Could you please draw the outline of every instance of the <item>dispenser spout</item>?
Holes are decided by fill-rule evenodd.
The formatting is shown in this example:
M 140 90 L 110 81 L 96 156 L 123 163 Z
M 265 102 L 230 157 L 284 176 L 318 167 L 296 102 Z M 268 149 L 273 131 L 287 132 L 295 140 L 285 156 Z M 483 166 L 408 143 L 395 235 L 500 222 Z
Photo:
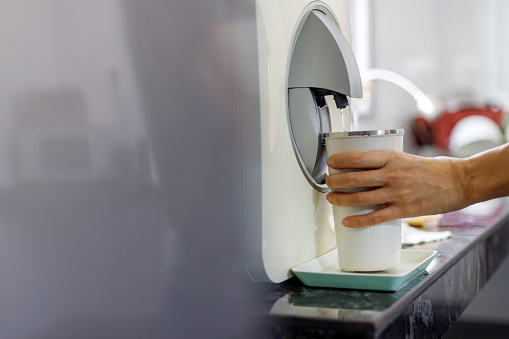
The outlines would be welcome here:
M 337 94 L 333 96 L 335 102 L 338 109 L 340 109 L 340 110 L 348 106 L 349 104 L 347 96 L 340 93 L 337 93 Z
M 312 92 L 315 98 L 316 104 L 321 108 L 325 107 L 326 105 L 325 96 L 332 95 L 338 109 L 342 109 L 348 106 L 349 102 L 347 96 L 343 94 L 336 92 L 332 90 L 317 88 L 311 88 Z

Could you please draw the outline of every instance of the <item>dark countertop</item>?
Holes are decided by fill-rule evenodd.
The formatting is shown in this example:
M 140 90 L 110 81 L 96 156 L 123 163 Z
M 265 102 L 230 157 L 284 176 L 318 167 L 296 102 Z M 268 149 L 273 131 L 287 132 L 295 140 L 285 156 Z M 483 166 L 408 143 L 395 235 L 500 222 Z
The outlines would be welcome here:
M 424 244 L 412 247 L 416 249 L 432 249 L 439 251 L 425 272 L 411 281 L 396 292 L 387 292 L 306 287 L 295 277 L 281 284 L 263 285 L 261 293 L 253 308 L 253 313 L 264 321 L 271 337 L 282 338 L 327 338 L 331 337 L 380 338 L 430 338 L 440 337 L 448 330 L 495 271 L 509 252 L 509 199 L 499 199 L 477 205 L 467 210 L 450 213 L 443 216 L 436 231 L 447 230 L 453 233 L 452 238 L 438 242 Z

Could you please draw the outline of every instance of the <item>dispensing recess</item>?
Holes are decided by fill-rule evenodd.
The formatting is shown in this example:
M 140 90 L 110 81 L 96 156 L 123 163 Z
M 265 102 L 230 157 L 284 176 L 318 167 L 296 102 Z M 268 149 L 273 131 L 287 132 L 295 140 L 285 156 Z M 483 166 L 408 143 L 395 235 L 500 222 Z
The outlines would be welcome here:
M 292 42 L 289 58 L 290 62 L 287 79 L 288 99 L 287 103 L 288 121 L 294 151 L 301 169 L 309 183 L 317 190 L 321 192 L 328 191 L 325 181 L 327 173 L 325 146 L 322 141 L 324 133 L 331 133 L 331 125 L 329 111 L 324 97 L 332 94 L 337 108 L 342 109 L 348 105 L 348 97 L 362 98 L 362 84 L 358 67 L 353 53 L 334 16 L 325 7 L 317 7 L 310 10 L 297 25 Z

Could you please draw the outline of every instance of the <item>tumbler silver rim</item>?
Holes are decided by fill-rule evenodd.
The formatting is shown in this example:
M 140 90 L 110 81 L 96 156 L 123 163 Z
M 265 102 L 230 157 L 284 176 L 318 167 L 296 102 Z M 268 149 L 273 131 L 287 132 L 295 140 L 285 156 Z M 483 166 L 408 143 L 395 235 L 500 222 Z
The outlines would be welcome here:
M 404 129 L 387 129 L 383 130 L 376 130 L 356 131 L 340 132 L 328 133 L 324 133 L 323 138 L 330 138 L 353 137 L 376 136 L 402 135 L 404 135 Z

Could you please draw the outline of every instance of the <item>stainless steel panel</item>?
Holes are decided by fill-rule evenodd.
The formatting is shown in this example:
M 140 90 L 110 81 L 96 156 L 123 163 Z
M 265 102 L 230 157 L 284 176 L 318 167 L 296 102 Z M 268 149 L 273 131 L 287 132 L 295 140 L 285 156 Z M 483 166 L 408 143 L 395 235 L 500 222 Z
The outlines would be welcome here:
M 59 0 L 22 1 L 6 0 L 0 2 L 0 251 L 0 338 L 189 338 L 240 337 L 248 330 L 242 303 L 251 285 L 245 274 L 242 251 L 242 228 L 236 74 L 235 0 L 206 1 L 118 0 L 69 1 Z

